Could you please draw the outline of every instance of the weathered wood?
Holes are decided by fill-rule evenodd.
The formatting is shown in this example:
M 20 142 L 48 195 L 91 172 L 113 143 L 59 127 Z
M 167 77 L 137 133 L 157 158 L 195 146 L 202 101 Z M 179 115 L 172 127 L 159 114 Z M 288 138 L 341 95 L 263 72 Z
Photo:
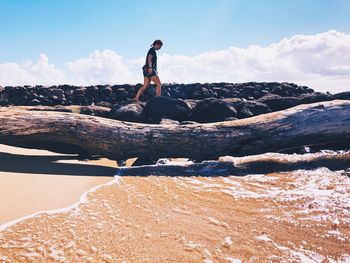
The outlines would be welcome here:
M 332 152 L 321 152 L 310 154 L 295 154 L 291 157 L 290 155 L 277 153 L 271 153 L 256 155 L 252 155 L 245 157 L 237 157 L 225 156 L 221 157 L 216 161 L 204 161 L 200 163 L 171 161 L 168 159 L 160 159 L 156 165 L 147 165 L 132 167 L 126 167 L 117 168 L 116 175 L 139 176 L 148 176 L 152 175 L 163 176 L 227 176 L 231 175 L 242 176 L 259 173 L 261 174 L 287 172 L 301 169 L 306 170 L 316 169 L 320 167 L 326 167 L 333 171 L 345 170 L 341 173 L 345 175 L 350 173 L 347 169 L 350 167 L 350 150 L 336 153 Z
M 305 145 L 333 143 L 349 144 L 350 138 L 350 101 L 335 100 L 331 101 L 298 106 L 287 110 L 261 115 L 255 117 L 239 120 L 206 124 L 196 124 L 178 125 L 174 124 L 156 125 L 123 122 L 104 118 L 71 113 L 44 111 L 26 111 L 16 107 L 0 107 L 0 143 L 17 146 L 54 150 L 60 152 L 71 152 L 95 154 L 117 160 L 138 157 L 155 159 L 165 157 L 186 157 L 198 160 L 209 159 L 215 159 L 220 156 L 227 155 L 239 156 L 280 150 Z
M 88 110 L 97 111 L 107 115 L 108 113 L 111 109 L 107 107 L 92 105 L 85 106 L 83 105 L 73 105 L 65 106 L 61 105 L 49 106 L 45 106 L 39 105 L 37 106 L 15 106 L 18 110 L 35 111 L 54 111 L 61 112 L 80 113 L 85 111 L 83 110 Z M 9 108 L 13 108 L 13 106 L 11 107 L 7 107 Z

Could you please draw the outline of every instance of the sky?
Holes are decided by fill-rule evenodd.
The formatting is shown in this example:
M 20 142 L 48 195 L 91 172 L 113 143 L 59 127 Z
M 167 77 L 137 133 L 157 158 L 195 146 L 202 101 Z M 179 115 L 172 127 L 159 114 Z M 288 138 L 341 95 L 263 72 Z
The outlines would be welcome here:
M 163 82 L 209 82 L 222 81 L 233 82 L 256 81 L 288 81 L 303 85 L 308 85 L 319 90 L 339 91 L 350 90 L 350 42 L 350 0 L 151 0 L 145 1 L 137 0 L 0 0 L 0 85 L 9 85 L 40 84 L 49 85 L 66 83 L 80 85 L 116 83 L 135 83 L 144 81 L 140 69 L 149 46 L 155 39 L 161 39 L 165 44 L 158 53 L 159 75 Z

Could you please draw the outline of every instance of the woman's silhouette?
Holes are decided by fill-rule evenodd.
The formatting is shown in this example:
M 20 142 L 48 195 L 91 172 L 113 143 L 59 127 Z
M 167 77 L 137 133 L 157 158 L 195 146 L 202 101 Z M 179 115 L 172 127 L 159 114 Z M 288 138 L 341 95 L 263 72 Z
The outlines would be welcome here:
M 144 78 L 144 82 L 143 86 L 139 89 L 134 99 L 137 102 L 139 102 L 140 98 L 143 93 L 149 86 L 151 81 L 155 82 L 156 88 L 156 95 L 159 96 L 161 95 L 161 84 L 157 71 L 157 59 L 156 50 L 159 50 L 162 46 L 163 44 L 161 40 L 155 40 L 151 46 L 147 54 L 145 64 L 142 69 L 143 71 Z

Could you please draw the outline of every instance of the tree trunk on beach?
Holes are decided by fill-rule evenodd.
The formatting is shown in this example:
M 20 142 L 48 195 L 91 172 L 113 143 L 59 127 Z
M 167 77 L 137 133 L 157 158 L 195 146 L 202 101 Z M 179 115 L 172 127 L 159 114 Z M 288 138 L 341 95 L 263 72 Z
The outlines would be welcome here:
M 256 154 L 271 151 L 279 151 L 284 149 L 316 144 L 349 144 L 350 138 L 350 101 L 339 100 L 302 105 L 282 111 L 265 114 L 245 119 L 205 124 L 188 124 L 184 125 L 172 124 L 155 125 L 125 122 L 105 118 L 65 112 L 45 111 L 35 111 L 32 106 L 30 111 L 20 107 L 0 107 L 0 143 L 9 145 L 50 150 L 58 152 L 98 155 L 116 160 L 123 160 L 134 157 L 153 159 L 168 157 L 185 157 L 197 160 L 216 159 L 220 156 L 227 155 L 240 156 L 250 154 Z

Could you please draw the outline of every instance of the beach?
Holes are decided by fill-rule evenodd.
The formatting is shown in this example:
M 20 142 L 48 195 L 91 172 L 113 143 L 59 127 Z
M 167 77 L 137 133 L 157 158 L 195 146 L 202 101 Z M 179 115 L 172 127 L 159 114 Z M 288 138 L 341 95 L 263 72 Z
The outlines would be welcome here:
M 49 151 L 22 148 L 9 146 L 0 143 L 0 224 L 41 211 L 62 208 L 77 202 L 82 194 L 93 187 L 107 182 L 112 180 L 115 168 L 117 166 L 115 162 L 107 159 L 102 159 L 94 161 L 81 161 L 77 160 L 77 155 L 70 155 L 54 153 Z
M 20 1 L 2 0 L 0 4 L 1 23 L 0 62 L 0 263 L 281 263 L 350 263 L 350 0 L 296 1 L 246 1 L 242 0 L 192 1 L 108 1 L 84 0 Z
M 350 223 L 349 219 L 350 179 L 343 171 L 334 171 L 320 167 L 312 170 L 298 170 L 280 173 L 238 175 L 205 177 L 201 176 L 124 176 L 109 177 L 89 176 L 46 175 L 47 182 L 42 181 L 25 200 L 23 207 L 29 207 L 27 213 L 19 214 L 19 207 L 12 207 L 13 217 L 23 216 L 0 226 L 0 262 L 203 262 L 207 263 L 218 262 L 347 262 L 350 258 Z M 272 158 L 271 153 L 259 156 L 235 158 L 236 163 L 243 163 L 250 159 L 257 162 Z M 310 160 L 317 159 L 317 155 L 283 155 L 283 162 L 292 162 L 295 157 Z M 34 198 L 53 198 L 40 207 L 33 206 Z M 330 155 L 335 159 L 349 160 L 349 152 L 339 154 L 334 152 Z M 114 166 L 107 160 L 100 160 L 88 165 L 95 165 L 100 162 L 104 163 L 102 167 Z M 53 196 L 45 196 L 41 190 L 50 187 Z M 9 199 L 4 211 L 9 211 L 13 200 Z M 35 181 L 35 175 L 27 176 L 27 182 Z M 62 195 L 67 192 L 70 193 L 70 200 Z M 59 159 L 65 156 L 53 154 Z M 75 164 L 81 161 L 69 160 Z M 12 191 L 20 191 L 15 187 Z M 53 193 L 54 188 L 60 189 Z M 49 182 L 52 177 L 55 181 Z
M 301 105 L 282 111 L 272 112 L 251 117 L 210 123 L 172 123 L 168 121 L 159 125 L 127 122 L 94 116 L 96 108 L 80 108 L 80 112 L 65 112 L 71 108 L 37 108 L 14 106 L 1 108 L 1 139 L 6 143 L 47 150 L 26 149 L 1 145 L 0 152 L 1 215 L 0 234 L 0 262 L 235 262 L 348 262 L 350 258 L 350 179 L 349 175 L 350 155 L 348 148 L 349 101 L 334 100 Z M 245 107 L 269 109 L 267 105 L 239 99 L 241 113 L 248 113 Z M 81 160 L 78 154 L 59 154 L 54 152 L 74 152 L 95 160 Z M 135 159 L 126 158 L 140 156 L 139 161 L 130 167 Z M 119 167 L 114 159 L 121 164 L 126 159 L 126 167 Z M 157 97 L 153 100 L 169 101 L 169 98 Z M 141 113 L 141 106 L 131 108 Z M 321 141 L 322 149 L 315 147 Z M 105 156 L 110 158 L 95 159 L 99 156 Z M 146 103 L 142 111 L 148 112 Z

